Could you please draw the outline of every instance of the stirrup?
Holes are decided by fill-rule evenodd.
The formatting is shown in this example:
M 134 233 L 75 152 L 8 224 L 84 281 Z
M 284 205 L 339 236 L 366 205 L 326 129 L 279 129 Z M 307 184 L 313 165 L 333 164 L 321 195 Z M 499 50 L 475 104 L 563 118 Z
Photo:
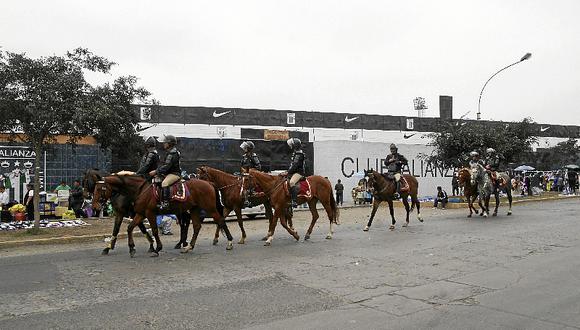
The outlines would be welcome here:
M 400 194 L 401 193 L 396 192 L 393 194 L 393 198 L 395 199 L 399 199 L 401 197 Z

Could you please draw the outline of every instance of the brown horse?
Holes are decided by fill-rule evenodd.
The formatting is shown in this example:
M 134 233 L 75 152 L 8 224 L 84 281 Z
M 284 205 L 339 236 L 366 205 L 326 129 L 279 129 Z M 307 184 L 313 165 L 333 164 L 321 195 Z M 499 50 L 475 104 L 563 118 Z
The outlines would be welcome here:
M 466 217 L 472 217 L 473 211 L 475 214 L 479 214 L 479 211 L 473 205 L 473 203 L 479 196 L 477 188 L 477 184 L 471 184 L 471 170 L 468 168 L 461 168 L 458 173 L 458 181 L 460 186 L 463 187 L 463 191 L 468 203 L 469 215 Z M 480 199 L 478 203 L 482 211 L 482 216 L 484 209 Z
M 232 241 L 233 239 L 226 224 L 223 216 L 219 210 L 216 201 L 216 192 L 213 186 L 206 181 L 196 179 L 192 179 L 184 182 L 189 192 L 183 202 L 170 201 L 170 206 L 169 213 L 182 214 L 189 210 L 194 231 L 189 246 L 183 249 L 182 252 L 186 253 L 194 248 L 201 226 L 201 222 L 199 214 L 201 209 L 204 209 L 207 214 L 211 216 L 218 225 L 225 233 L 228 239 L 227 250 L 233 249 Z M 130 254 L 133 257 L 135 253 L 135 246 L 132 233 L 135 226 L 142 222 L 145 217 L 149 219 L 156 219 L 158 211 L 157 206 L 156 187 L 141 176 L 129 175 L 124 176 L 118 175 L 105 176 L 103 183 L 109 185 L 113 191 L 123 195 L 132 197 L 134 201 L 134 208 L 136 215 L 128 228 L 128 242 Z M 163 248 L 160 240 L 156 221 L 150 221 L 152 231 L 157 244 L 154 254 L 157 256 L 159 251 Z M 94 191 L 98 192 L 98 188 Z
M 242 218 L 242 210 L 244 203 L 243 189 L 248 189 L 252 184 L 247 181 L 251 181 L 249 176 L 239 177 L 213 168 L 208 166 L 200 166 L 197 170 L 197 174 L 199 178 L 213 183 L 220 192 L 224 206 L 224 210 L 223 214 L 225 218 L 230 214 L 232 210 L 235 212 L 242 235 L 238 243 L 244 245 L 246 238 L 246 233 L 244 229 Z M 271 223 L 273 217 L 272 208 L 267 197 L 263 194 L 257 194 L 248 198 L 252 205 L 258 205 L 263 204 L 265 208 L 266 216 Z M 216 229 L 213 245 L 217 244 L 219 237 L 219 228 Z
M 383 201 L 387 201 L 392 221 L 389 229 L 394 230 L 396 221 L 394 216 L 393 201 L 396 190 L 396 186 L 394 180 L 387 180 L 379 173 L 373 170 L 365 171 L 365 174 L 368 178 L 368 184 L 372 186 L 374 190 L 373 192 L 374 198 L 372 211 L 368 223 L 363 230 L 368 231 L 372 224 L 372 222 L 378 208 Z M 408 185 L 408 190 L 401 189 L 401 198 L 406 211 L 406 222 L 402 227 L 407 227 L 409 223 L 409 214 L 416 205 L 417 211 L 417 218 L 421 223 L 423 220 L 420 211 L 420 203 L 417 198 L 418 190 L 418 182 L 414 176 L 405 174 L 403 176 Z M 410 196 L 412 204 L 410 208 L 408 201 L 408 196 Z
M 117 241 L 117 237 L 124 217 L 133 217 L 134 213 L 132 205 L 132 201 L 129 197 L 113 193 L 110 187 L 104 185 L 99 187 L 98 196 L 94 198 L 94 193 L 98 182 L 102 180 L 102 178 L 108 174 L 97 169 L 90 169 L 85 172 L 82 182 L 85 197 L 93 197 L 93 202 L 97 202 L 93 208 L 98 211 L 107 200 L 110 200 L 115 214 L 113 231 L 111 239 L 102 251 L 102 255 L 107 255 L 109 251 L 114 249 Z M 150 243 L 149 252 L 154 252 L 153 238 L 146 228 L 144 224 L 142 223 L 137 225 Z
M 285 186 L 288 178 L 279 175 L 274 176 L 251 168 L 249 172 L 256 182 L 264 191 L 274 209 L 274 215 L 273 219 L 270 223 L 267 239 L 265 245 L 267 246 L 271 245 L 275 229 L 278 219 L 283 227 L 297 240 L 299 240 L 299 236 L 291 224 L 289 227 L 286 220 L 291 220 L 292 215 L 288 211 L 291 201 L 291 197 Z M 306 178 L 310 184 L 310 196 L 298 195 L 297 204 L 308 203 L 312 216 L 311 223 L 304 237 L 305 241 L 309 239 L 319 215 L 316 209 L 317 202 L 320 201 L 327 213 L 330 223 L 330 227 L 329 232 L 326 238 L 331 240 L 333 233 L 333 224 L 338 224 L 339 211 L 336 204 L 333 194 L 332 186 L 328 179 L 318 175 L 314 175 Z

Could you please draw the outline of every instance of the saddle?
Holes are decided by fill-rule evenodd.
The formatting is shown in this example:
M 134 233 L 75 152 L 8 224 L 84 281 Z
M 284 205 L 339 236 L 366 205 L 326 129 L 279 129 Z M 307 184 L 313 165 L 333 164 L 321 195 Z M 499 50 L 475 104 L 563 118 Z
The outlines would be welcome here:
M 299 190 L 297 196 L 300 197 L 306 197 L 304 198 L 309 199 L 312 197 L 311 192 L 311 186 L 309 180 L 306 178 L 302 178 L 298 183 Z M 288 181 L 285 181 L 284 186 L 284 188 L 287 194 L 290 195 L 289 187 L 288 185 Z
M 188 198 L 190 194 L 189 190 L 185 184 L 186 180 L 181 179 L 170 186 L 171 196 L 170 201 L 183 202 Z M 153 191 L 154 196 L 156 200 L 159 200 L 160 192 L 161 187 L 159 185 L 155 185 Z
M 403 192 L 408 192 L 410 188 L 408 183 L 403 175 L 401 175 L 401 177 L 399 181 L 400 183 L 400 191 Z M 394 174 L 392 173 L 383 173 L 382 176 L 388 181 L 395 181 Z

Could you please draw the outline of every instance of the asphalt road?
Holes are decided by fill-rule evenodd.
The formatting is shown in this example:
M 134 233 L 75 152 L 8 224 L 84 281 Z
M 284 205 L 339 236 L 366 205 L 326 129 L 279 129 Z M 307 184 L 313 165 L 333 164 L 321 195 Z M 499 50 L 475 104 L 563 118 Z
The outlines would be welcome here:
M 477 218 L 467 219 L 465 210 L 425 210 L 425 223 L 420 223 L 413 217 L 410 227 L 388 231 L 385 210 L 367 234 L 361 230 L 371 209 L 365 208 L 342 210 L 342 225 L 337 227 L 333 240 L 325 240 L 329 222 L 323 214 L 310 241 L 295 242 L 279 225 L 272 247 L 264 247 L 259 240 L 267 229 L 264 221 L 247 222 L 249 238 L 246 245 L 235 244 L 233 251 L 226 251 L 223 239 L 218 246 L 211 246 L 212 226 L 206 226 L 194 251 L 185 255 L 171 249 L 176 237 L 163 236 L 166 250 L 156 259 L 146 253 L 147 243 L 141 238 L 137 240 L 137 258 L 129 258 L 125 240 L 108 256 L 99 255 L 104 243 L 79 245 L 35 246 L 0 251 L 0 329 L 107 329 L 111 328 L 200 329 L 479 329 L 580 329 L 580 199 L 520 204 L 514 207 L 514 216 L 507 217 L 503 208 L 499 217 L 486 219 Z M 294 224 L 303 237 L 308 213 L 298 213 Z M 240 237 L 235 223 L 228 223 L 235 237 Z

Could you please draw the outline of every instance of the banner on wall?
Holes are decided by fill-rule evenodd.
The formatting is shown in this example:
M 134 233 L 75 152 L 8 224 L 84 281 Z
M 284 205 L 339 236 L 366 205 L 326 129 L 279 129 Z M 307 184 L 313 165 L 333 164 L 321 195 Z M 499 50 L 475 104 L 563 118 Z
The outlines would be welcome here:
M 383 162 L 389 152 L 389 143 L 379 143 L 356 141 L 316 141 L 314 145 L 314 173 L 320 175 L 328 177 L 334 185 L 340 178 L 345 188 L 344 201 L 352 200 L 350 194 L 351 189 L 356 186 L 363 176 L 364 170 L 374 169 L 382 173 L 388 172 Z M 408 159 L 409 164 L 403 168 L 403 173 L 415 176 L 419 183 L 419 197 L 435 196 L 437 186 L 442 186 L 446 191 L 451 191 L 451 181 L 453 170 L 436 164 L 432 164 L 424 160 L 422 155 L 432 153 L 432 148 L 424 145 L 414 144 L 398 144 L 399 152 Z
M 26 192 L 26 184 L 33 180 L 35 173 L 35 160 L 36 154 L 32 148 L 27 146 L 4 146 L 0 145 L 0 174 L 4 185 L 12 190 L 12 197 L 20 201 Z M 40 170 L 38 174 L 39 175 L 41 187 L 43 187 L 45 179 L 44 176 L 44 171 Z M 43 164 L 39 164 L 41 167 Z

